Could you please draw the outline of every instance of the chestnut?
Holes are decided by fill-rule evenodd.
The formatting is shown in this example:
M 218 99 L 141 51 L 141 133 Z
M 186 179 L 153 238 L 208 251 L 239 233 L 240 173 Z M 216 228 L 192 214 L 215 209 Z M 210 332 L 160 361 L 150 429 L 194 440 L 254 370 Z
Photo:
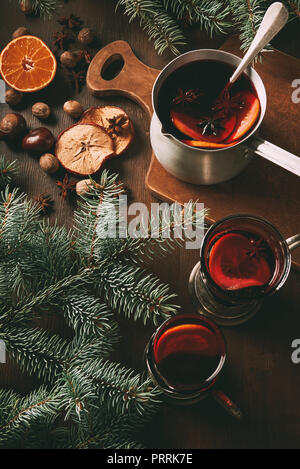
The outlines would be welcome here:
M 44 127 L 40 127 L 31 131 L 23 138 L 22 145 L 23 150 L 27 151 L 36 152 L 40 152 L 44 153 L 49 151 L 53 146 L 55 142 L 55 139 L 53 135 L 50 130 Z

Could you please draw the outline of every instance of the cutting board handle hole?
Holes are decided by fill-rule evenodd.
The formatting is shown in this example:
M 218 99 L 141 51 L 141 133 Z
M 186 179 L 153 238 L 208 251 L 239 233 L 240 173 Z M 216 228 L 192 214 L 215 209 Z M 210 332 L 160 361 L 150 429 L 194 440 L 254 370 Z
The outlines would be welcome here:
M 113 80 L 115 78 L 119 75 L 123 68 L 125 64 L 125 62 L 123 58 L 120 54 L 114 54 L 107 59 L 103 65 L 101 71 L 101 76 L 104 80 L 109 81 Z

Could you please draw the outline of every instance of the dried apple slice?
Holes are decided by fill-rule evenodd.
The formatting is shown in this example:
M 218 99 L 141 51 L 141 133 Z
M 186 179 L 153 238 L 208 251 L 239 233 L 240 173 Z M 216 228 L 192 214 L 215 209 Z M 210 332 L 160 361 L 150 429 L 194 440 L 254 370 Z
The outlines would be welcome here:
M 229 117 L 212 120 L 208 119 L 208 120 L 188 113 L 184 110 L 173 108 L 171 111 L 171 118 L 174 126 L 182 133 L 195 140 L 219 143 L 228 138 L 235 128 L 237 120 L 235 114 L 233 114 Z M 215 126 L 209 129 L 206 125 Z M 216 131 L 216 135 L 212 134 Z
M 114 141 L 115 149 L 115 155 L 119 156 L 127 150 L 132 143 L 135 133 L 133 125 L 125 111 L 119 107 L 111 106 L 103 106 L 99 107 L 91 107 L 84 113 L 79 123 L 95 123 L 105 128 L 109 133 Z
M 106 160 L 114 155 L 114 147 L 112 139 L 105 129 L 95 124 L 90 123 L 88 124 L 76 124 L 62 132 L 57 141 L 55 149 L 56 156 L 64 168 L 70 172 L 78 175 L 85 176 L 91 175 L 100 170 Z
M 181 140 L 182 142 L 183 143 L 192 147 L 198 148 L 217 149 L 225 148 L 233 146 L 237 142 L 229 143 L 231 144 L 221 143 L 209 142 L 205 141 L 195 140 Z
M 237 123 L 235 129 L 227 140 L 228 143 L 241 139 L 256 123 L 259 117 L 260 113 L 260 101 L 252 92 L 248 91 L 240 91 L 236 96 L 240 96 L 240 101 L 243 102 L 243 106 L 241 110 L 237 113 Z

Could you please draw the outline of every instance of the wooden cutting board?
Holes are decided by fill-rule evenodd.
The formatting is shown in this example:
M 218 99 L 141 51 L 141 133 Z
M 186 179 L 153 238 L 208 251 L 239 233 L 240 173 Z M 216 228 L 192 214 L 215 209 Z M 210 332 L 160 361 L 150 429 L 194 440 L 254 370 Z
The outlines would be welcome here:
M 245 171 L 231 181 L 213 186 L 196 186 L 180 181 L 166 172 L 154 156 L 146 178 L 146 184 L 154 196 L 164 201 L 184 203 L 192 199 L 204 203 L 210 210 L 209 222 L 211 223 L 231 214 L 242 213 L 249 213 L 264 217 L 276 226 L 286 238 L 300 232 L 300 178 L 282 169 L 258 156 L 254 156 L 252 161 Z M 278 51 L 264 54 L 263 63 L 254 66 L 262 78 L 266 87 L 268 99 L 268 106 L 266 115 L 262 125 L 260 135 L 267 140 L 295 154 L 300 157 L 300 104 L 292 103 L 292 82 L 296 79 L 300 79 L 300 60 L 287 55 Z M 226 51 L 241 56 L 238 41 L 234 38 L 228 40 L 221 48 Z M 300 270 L 300 249 L 293 251 L 293 265 Z
M 246 170 L 232 181 L 214 186 L 197 186 L 179 181 L 164 170 L 153 154 L 145 184 L 156 198 L 170 202 L 177 201 L 182 204 L 192 199 L 204 203 L 210 210 L 210 215 L 207 221 L 211 223 L 225 216 L 237 213 L 248 213 L 265 217 L 279 229 L 286 238 L 300 232 L 300 179 L 260 157 L 255 157 Z M 268 109 L 261 130 L 261 136 L 273 143 L 300 156 L 300 134 L 299 130 L 300 104 L 294 104 L 291 98 L 293 90 L 292 83 L 296 78 L 300 79 L 300 61 L 280 52 L 266 53 L 263 63 L 255 66 L 266 86 L 268 98 Z M 95 96 L 116 95 L 123 95 L 139 103 L 148 115 L 150 120 L 153 111 L 151 100 L 152 88 L 159 71 L 146 66 L 136 58 L 128 43 L 121 41 L 116 41 L 101 49 L 91 63 L 87 77 L 87 86 Z M 237 39 L 229 39 L 221 49 L 241 56 Z M 300 269 L 300 249 L 293 252 L 293 264 Z M 114 66 L 119 63 L 120 69 Z

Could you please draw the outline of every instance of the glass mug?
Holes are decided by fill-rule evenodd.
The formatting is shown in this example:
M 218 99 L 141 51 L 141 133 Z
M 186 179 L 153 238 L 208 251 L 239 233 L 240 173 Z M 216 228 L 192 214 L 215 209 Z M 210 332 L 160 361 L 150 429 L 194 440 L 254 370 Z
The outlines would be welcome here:
M 291 251 L 300 245 L 300 234 L 285 240 L 279 231 L 265 219 L 251 215 L 244 214 L 227 217 L 212 225 L 204 237 L 200 251 L 200 261 L 194 268 L 190 276 L 189 289 L 194 304 L 199 312 L 212 319 L 219 325 L 238 325 L 250 319 L 261 307 L 264 298 L 276 292 L 285 284 L 291 269 Z
M 210 395 L 232 416 L 237 419 L 242 419 L 242 412 L 224 393 L 216 388 L 217 382 L 226 361 L 226 344 L 222 333 L 216 324 L 204 316 L 196 313 L 189 314 L 178 314 L 165 321 L 155 332 L 147 345 L 145 352 L 145 359 L 148 371 L 153 383 L 159 387 L 167 401 L 179 404 L 191 405 L 196 403 Z

